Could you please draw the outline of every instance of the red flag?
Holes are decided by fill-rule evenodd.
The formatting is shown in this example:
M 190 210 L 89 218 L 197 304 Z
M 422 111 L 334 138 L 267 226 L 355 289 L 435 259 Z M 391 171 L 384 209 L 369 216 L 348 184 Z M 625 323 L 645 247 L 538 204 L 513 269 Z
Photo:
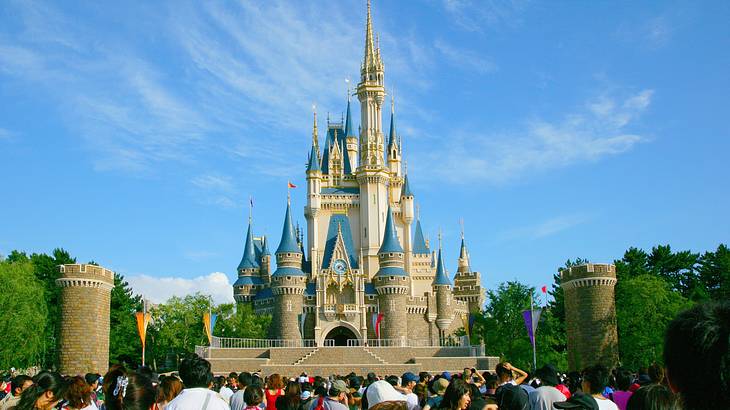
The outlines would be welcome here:
M 542 286 L 541 291 L 542 289 L 542 293 L 547 293 L 547 288 L 546 286 Z
M 384 317 L 384 315 L 383 313 L 379 313 L 377 316 L 375 330 L 377 340 L 378 339 L 380 339 L 380 326 L 382 321 Z
M 288 188 L 295 188 L 298 187 L 289 181 L 288 182 Z

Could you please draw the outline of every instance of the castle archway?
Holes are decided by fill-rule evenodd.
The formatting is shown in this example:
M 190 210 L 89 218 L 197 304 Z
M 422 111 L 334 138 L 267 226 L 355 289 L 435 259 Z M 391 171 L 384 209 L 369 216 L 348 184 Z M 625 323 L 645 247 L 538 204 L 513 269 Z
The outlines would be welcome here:
M 338 326 L 333 329 L 325 335 L 325 340 L 333 340 L 333 346 L 347 346 L 347 341 L 351 339 L 357 339 L 356 335 L 349 328 L 342 326 Z

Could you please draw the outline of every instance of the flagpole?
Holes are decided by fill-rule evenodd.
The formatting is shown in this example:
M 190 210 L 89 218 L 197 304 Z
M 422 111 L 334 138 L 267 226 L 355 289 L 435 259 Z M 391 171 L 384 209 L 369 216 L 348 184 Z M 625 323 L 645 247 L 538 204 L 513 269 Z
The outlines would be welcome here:
M 533 329 L 533 344 L 532 342 L 533 350 L 533 372 L 536 371 L 536 327 L 534 323 L 530 323 Z M 531 322 L 534 321 L 534 312 L 533 297 L 532 292 L 530 296 L 530 301 L 531 305 L 530 312 Z
M 212 296 L 209 295 L 209 321 L 208 326 L 209 330 L 210 340 L 209 344 L 212 344 L 212 336 L 213 338 L 212 331 L 212 319 L 213 321 L 212 314 Z

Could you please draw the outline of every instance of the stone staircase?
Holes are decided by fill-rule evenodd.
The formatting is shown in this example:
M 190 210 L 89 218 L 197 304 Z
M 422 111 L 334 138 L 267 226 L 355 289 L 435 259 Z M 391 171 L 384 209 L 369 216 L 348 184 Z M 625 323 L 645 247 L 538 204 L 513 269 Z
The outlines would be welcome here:
M 326 347 L 324 348 L 318 348 L 299 359 L 294 365 L 305 365 L 309 366 L 314 365 L 382 365 L 387 364 L 384 360 L 363 347 Z

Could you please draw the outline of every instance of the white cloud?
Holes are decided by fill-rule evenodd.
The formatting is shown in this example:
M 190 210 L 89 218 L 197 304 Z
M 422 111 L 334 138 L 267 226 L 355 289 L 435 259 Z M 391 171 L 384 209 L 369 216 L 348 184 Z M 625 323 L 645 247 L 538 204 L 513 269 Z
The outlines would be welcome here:
M 534 225 L 519 227 L 505 232 L 498 236 L 503 240 L 522 239 L 539 239 L 551 236 L 587 222 L 592 218 L 589 214 L 577 213 L 579 214 L 562 215 L 550 218 Z
M 0 140 L 9 140 L 14 137 L 14 133 L 6 129 L 2 128 L 0 128 Z
M 135 293 L 139 294 L 148 299 L 154 303 L 163 303 L 173 296 L 183 297 L 189 295 L 199 292 L 206 295 L 210 295 L 215 303 L 231 303 L 234 301 L 232 284 L 224 273 L 218 272 L 213 272 L 208 275 L 196 277 L 191 279 L 176 277 L 154 277 L 144 274 L 127 276 L 126 279 Z
M 491 61 L 470 50 L 460 49 L 441 40 L 436 40 L 434 43 L 434 47 L 443 55 L 450 65 L 480 74 L 488 74 L 497 70 L 497 65 Z
M 527 121 L 524 129 L 496 134 L 475 134 L 470 131 L 457 132 L 445 139 L 448 143 L 427 153 L 416 153 L 417 161 L 413 162 L 414 166 L 439 162 L 441 167 L 421 167 L 417 170 L 438 179 L 456 183 L 466 183 L 481 181 L 499 184 L 533 173 L 571 165 L 578 162 L 595 161 L 607 156 L 619 154 L 629 150 L 647 138 L 627 130 L 627 126 L 633 121 L 650 105 L 653 91 L 644 90 L 636 94 L 619 99 L 603 96 L 586 104 L 587 110 L 569 114 L 557 122 L 540 119 Z
M 191 181 L 192 184 L 200 188 L 224 191 L 232 191 L 233 187 L 231 179 L 229 176 L 225 176 L 210 174 L 206 174 L 195 177 Z
M 528 3 L 528 1 L 518 0 L 510 0 L 506 1 L 498 0 L 442 0 L 444 10 L 448 13 L 451 18 L 452 23 L 464 30 L 474 32 L 481 32 L 488 28 L 497 28 L 501 26 L 512 26 L 519 23 L 519 15 Z

